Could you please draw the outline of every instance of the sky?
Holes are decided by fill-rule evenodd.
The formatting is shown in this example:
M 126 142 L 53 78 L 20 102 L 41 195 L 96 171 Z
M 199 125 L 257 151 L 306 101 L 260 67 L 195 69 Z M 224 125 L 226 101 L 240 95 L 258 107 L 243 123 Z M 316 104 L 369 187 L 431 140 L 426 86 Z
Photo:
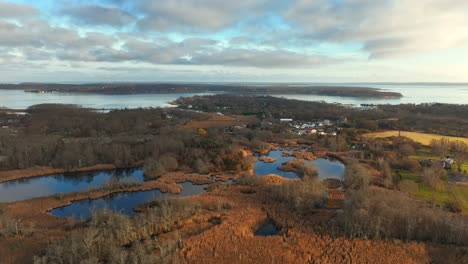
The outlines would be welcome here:
M 468 82 L 468 0 L 238 0 L 234 1 L 214 0 L 0 0 L 0 83 L 39 82 L 251 82 Z

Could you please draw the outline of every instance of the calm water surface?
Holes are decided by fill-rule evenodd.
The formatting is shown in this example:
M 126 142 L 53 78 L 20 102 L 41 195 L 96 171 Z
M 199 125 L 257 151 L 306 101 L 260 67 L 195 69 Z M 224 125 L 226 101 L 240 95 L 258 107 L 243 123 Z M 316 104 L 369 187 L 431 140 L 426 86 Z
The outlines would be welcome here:
M 403 98 L 393 99 L 383 99 L 363 98 L 341 97 L 326 96 L 306 95 L 295 95 L 289 94 L 277 95 L 277 97 L 283 97 L 289 99 L 294 99 L 308 101 L 324 101 L 330 103 L 355 104 L 355 105 L 366 104 L 407 104 L 434 103 L 461 104 L 468 104 L 468 85 L 463 84 L 457 85 L 446 85 L 442 84 L 438 85 L 392 84 L 346 84 L 343 86 L 358 87 L 369 87 L 376 88 L 391 92 L 398 92 L 402 94 Z M 323 84 L 315 84 L 318 85 L 325 85 Z M 341 84 L 334 84 L 335 86 Z
M 279 231 L 277 227 L 271 223 L 270 222 L 266 222 L 259 228 L 254 232 L 254 236 L 274 236 L 279 234 Z
M 39 94 L 35 93 L 26 93 L 20 90 L 0 90 L 0 107 L 5 107 L 15 109 L 24 109 L 30 106 L 45 103 L 52 103 L 75 104 L 87 107 L 102 109 L 139 108 L 140 107 L 169 107 L 168 102 L 173 101 L 180 97 L 190 97 L 196 95 L 206 95 L 214 93 L 172 94 L 152 94 L 118 95 L 80 94 L 52 93 Z M 464 84 L 456 85 L 452 85 L 440 84 L 436 85 L 382 84 L 311 84 L 309 85 L 334 86 L 338 85 L 345 86 L 371 87 L 401 93 L 404 97 L 397 99 L 377 99 L 308 95 L 299 95 L 289 94 L 275 95 L 273 96 L 309 101 L 324 101 L 329 103 L 358 104 L 373 104 L 430 103 L 434 102 L 456 104 L 468 104 L 468 86 Z
M 293 152 L 291 151 L 278 150 L 274 150 L 269 152 L 266 156 L 277 159 L 276 160 L 276 161 L 272 163 L 266 163 L 262 161 L 258 160 L 255 164 L 254 166 L 254 170 L 257 175 L 262 175 L 262 176 L 270 174 L 276 174 L 286 178 L 298 178 L 297 174 L 293 172 L 285 172 L 277 169 L 281 167 L 282 167 L 284 162 L 286 162 L 290 161 L 294 159 L 294 157 L 283 157 L 282 155 L 283 151 L 288 153 L 290 154 Z
M 36 93 L 28 93 L 21 90 L 0 90 L 0 107 L 4 107 L 14 109 L 25 109 L 33 105 L 48 103 L 63 104 L 73 104 L 91 108 L 104 109 L 112 109 L 148 107 L 170 107 L 174 105 L 167 104 L 181 97 L 189 97 L 197 95 L 208 95 L 212 93 L 172 94 L 147 94 L 125 95 L 110 95 L 88 94 L 66 93 L 46 93 L 42 94 Z
M 313 161 L 305 161 L 308 162 L 312 162 L 313 166 L 318 170 L 319 176 L 322 179 L 330 179 L 328 178 L 344 180 L 345 165 L 339 161 L 335 159 L 329 158 L 321 158 Z
M 11 202 L 52 195 L 62 193 L 67 193 L 87 190 L 93 188 L 98 188 L 104 186 L 106 182 L 112 179 L 118 180 L 120 182 L 143 182 L 144 180 L 142 169 L 122 169 L 118 170 L 93 172 L 70 173 L 38 177 L 11 181 L 0 183 L 0 202 Z
M 286 172 L 279 170 L 283 163 L 294 159 L 294 157 L 283 157 L 282 154 L 285 150 L 275 150 L 270 152 L 265 156 L 271 157 L 276 159 L 276 161 L 272 163 L 266 163 L 259 160 L 255 163 L 254 168 L 255 173 L 262 176 L 270 174 L 276 174 L 286 178 L 294 179 L 299 177 L 296 173 L 292 172 Z M 322 158 L 312 161 L 304 161 L 309 162 L 316 168 L 321 179 L 334 178 L 343 180 L 345 168 L 344 164 L 336 160 L 328 158 Z M 291 155 L 292 151 L 285 151 Z
M 87 199 L 74 202 L 70 205 L 63 207 L 51 210 L 50 213 L 56 216 L 63 217 L 72 217 L 78 220 L 90 218 L 94 209 L 108 208 L 115 212 L 117 212 L 128 215 L 133 215 L 136 213 L 133 209 L 139 205 L 158 199 L 172 197 L 177 197 L 195 195 L 205 192 L 205 190 L 208 185 L 195 185 L 189 182 L 181 183 L 183 190 L 180 194 L 175 194 L 163 193 L 159 190 L 155 190 L 136 192 L 125 192 L 113 194 L 97 199 Z

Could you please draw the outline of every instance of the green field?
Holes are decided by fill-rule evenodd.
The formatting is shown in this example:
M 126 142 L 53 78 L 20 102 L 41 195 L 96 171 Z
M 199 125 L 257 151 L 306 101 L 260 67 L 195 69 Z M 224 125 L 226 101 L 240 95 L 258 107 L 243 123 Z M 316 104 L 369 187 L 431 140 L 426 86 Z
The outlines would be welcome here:
M 408 156 L 411 158 L 419 161 L 424 160 L 430 160 L 428 159 L 435 160 L 442 160 L 443 157 L 439 157 L 433 154 L 429 148 L 419 148 L 414 155 Z
M 401 178 L 403 180 L 410 180 L 415 182 L 418 184 L 418 188 L 412 193 L 415 197 L 430 201 L 434 200 L 436 204 L 440 205 L 444 205 L 445 202 L 453 197 L 448 188 L 448 183 L 442 180 L 434 189 L 428 186 L 422 182 L 422 177 L 418 174 L 411 173 L 407 172 L 400 172 Z M 468 213 L 468 187 L 466 186 L 452 184 L 450 185 L 457 200 L 461 202 L 464 214 Z

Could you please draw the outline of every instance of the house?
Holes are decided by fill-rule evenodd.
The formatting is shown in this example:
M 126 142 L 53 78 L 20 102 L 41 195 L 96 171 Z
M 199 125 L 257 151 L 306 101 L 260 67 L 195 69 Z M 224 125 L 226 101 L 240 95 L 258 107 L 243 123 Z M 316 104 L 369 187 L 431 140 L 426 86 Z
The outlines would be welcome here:
M 281 117 L 280 122 L 293 122 L 293 119 L 289 118 L 282 118 Z
M 454 161 L 453 159 L 448 156 L 447 155 L 446 159 L 445 159 L 443 164 L 445 169 L 450 170 L 452 165 Z

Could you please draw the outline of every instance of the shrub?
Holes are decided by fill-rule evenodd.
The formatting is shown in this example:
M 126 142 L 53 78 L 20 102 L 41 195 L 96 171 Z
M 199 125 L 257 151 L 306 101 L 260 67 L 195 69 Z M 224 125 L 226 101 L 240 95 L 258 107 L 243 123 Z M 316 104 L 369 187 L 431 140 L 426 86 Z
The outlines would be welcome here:
M 291 165 L 295 170 L 300 177 L 306 180 L 309 179 L 317 178 L 318 176 L 318 172 L 314 166 L 309 162 L 305 162 L 304 160 L 295 160 L 289 163 L 291 164 Z
M 289 181 L 281 185 L 275 186 L 270 186 L 270 191 L 272 198 L 278 201 L 283 203 L 287 206 L 295 211 L 302 213 L 320 207 L 324 204 L 326 196 L 325 195 L 325 186 L 319 181 L 312 179 L 308 179 L 301 181 Z
M 256 176 L 244 175 L 244 176 L 238 179 L 237 182 L 240 185 L 256 186 L 260 186 L 262 182 L 262 176 Z
M 158 233 L 171 230 L 178 222 L 199 212 L 201 206 L 188 200 L 182 199 L 166 199 L 153 202 L 148 209 L 132 218 L 127 216 L 113 213 L 109 210 L 94 211 L 93 218 L 88 222 L 87 227 L 72 231 L 68 237 L 49 244 L 43 255 L 34 257 L 34 263 L 38 264 L 47 263 L 142 263 L 167 263 L 179 244 L 180 238 L 160 240 L 147 239 Z
M 398 149 L 399 153 L 403 156 L 409 156 L 414 154 L 415 153 L 415 149 L 411 144 L 405 143 L 403 144 L 401 144 Z
M 33 230 L 33 226 L 31 225 L 26 225 L 23 221 L 16 219 L 14 219 L 10 217 L 2 211 L 0 209 L 0 237 L 11 236 L 28 236 L 32 234 Z
M 209 169 L 205 162 L 201 159 L 200 158 L 196 159 L 194 166 L 195 171 L 201 174 L 205 174 L 209 172 Z
M 357 190 L 359 189 L 363 189 L 368 187 L 371 181 L 371 177 L 366 168 L 364 167 L 356 161 L 353 160 L 346 165 L 346 167 L 344 179 L 344 184 L 346 188 Z
M 418 188 L 418 184 L 415 182 L 411 180 L 403 180 L 399 183 L 399 187 L 402 192 L 409 194 L 416 192 Z
M 419 162 L 416 160 L 415 160 L 408 158 L 405 158 L 401 159 L 393 160 L 391 163 L 391 167 L 395 169 L 409 171 L 414 172 L 418 172 L 421 170 L 421 166 Z
M 103 186 L 103 189 L 111 190 L 127 188 L 134 187 L 139 185 L 141 184 L 137 181 L 139 180 L 134 179 L 123 181 L 119 181 L 119 180 L 115 178 L 111 178 L 111 179 L 106 180 Z
M 150 178 L 158 178 L 167 172 L 176 170 L 178 167 L 178 162 L 174 157 L 167 155 L 163 156 L 158 160 L 155 160 L 151 159 L 146 162 L 144 168 L 144 175 Z
M 449 211 L 453 212 L 458 213 L 462 212 L 463 207 L 461 202 L 458 200 L 454 198 L 448 198 L 444 203 L 444 207 L 448 209 Z
M 445 172 L 441 166 L 440 167 L 435 164 L 430 167 L 428 167 L 424 168 L 422 176 L 423 182 L 429 186 L 433 188 L 435 188 L 440 181 L 441 177 L 445 175 Z
M 362 237 L 380 239 L 400 239 L 407 240 L 428 241 L 442 243 L 465 245 L 468 240 L 468 221 L 463 217 L 454 216 L 437 208 L 434 209 L 428 208 L 422 203 L 416 200 L 410 198 L 402 193 L 379 189 L 363 189 L 354 193 L 350 199 L 345 202 L 345 206 L 343 212 L 338 217 L 338 222 L 339 226 L 345 235 L 352 237 Z

